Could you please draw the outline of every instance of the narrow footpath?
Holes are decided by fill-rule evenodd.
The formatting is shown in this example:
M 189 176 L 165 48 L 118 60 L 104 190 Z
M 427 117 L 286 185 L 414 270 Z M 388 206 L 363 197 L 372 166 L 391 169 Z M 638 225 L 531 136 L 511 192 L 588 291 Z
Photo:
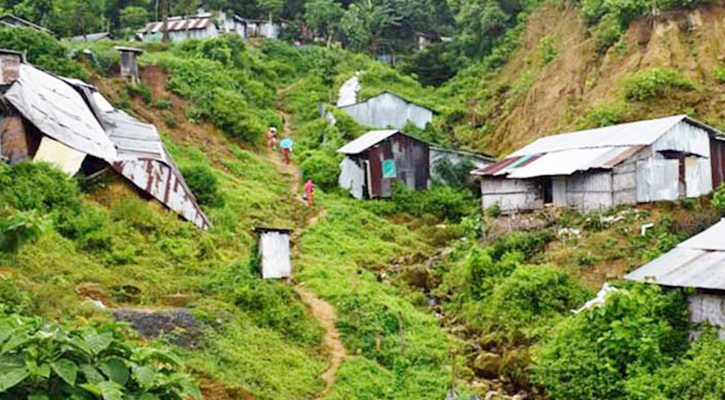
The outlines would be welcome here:
M 330 366 L 319 378 L 325 385 L 322 391 L 316 395 L 318 399 L 325 397 L 332 389 L 335 383 L 337 373 L 342 362 L 347 357 L 347 352 L 342 342 L 340 334 L 336 327 L 336 311 L 333 306 L 306 289 L 300 284 L 295 284 L 294 289 L 303 301 L 310 309 L 313 316 L 324 329 L 324 333 L 322 342 L 323 346 L 330 356 Z M 290 179 L 290 190 L 295 199 L 307 207 L 307 203 L 299 193 L 302 178 L 300 169 L 294 165 L 285 163 L 280 151 L 269 151 L 269 158 L 275 165 L 280 174 Z M 327 210 L 323 209 L 306 220 L 306 227 L 310 228 L 327 215 Z M 285 137 L 291 137 L 291 128 L 289 124 L 289 115 L 281 111 L 284 123 L 283 132 Z M 300 251 L 296 247 L 295 251 Z

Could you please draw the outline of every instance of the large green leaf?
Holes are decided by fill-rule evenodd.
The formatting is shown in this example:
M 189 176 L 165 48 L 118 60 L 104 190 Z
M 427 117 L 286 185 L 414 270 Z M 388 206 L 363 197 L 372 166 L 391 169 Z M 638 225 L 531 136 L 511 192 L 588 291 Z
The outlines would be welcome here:
M 13 387 L 17 385 L 29 376 L 30 374 L 29 370 L 25 367 L 16 367 L 18 368 L 7 369 L 3 370 L 0 376 L 0 392 L 4 392 Z
M 13 350 L 31 341 L 31 336 L 26 333 L 18 333 L 12 335 L 6 342 L 3 347 L 1 353 L 3 354 Z
M 97 386 L 101 391 L 102 396 L 104 400 L 123 400 L 123 393 L 122 391 L 123 387 L 119 384 L 115 382 L 111 381 L 103 381 L 105 382 L 100 382 Z
M 115 358 L 111 358 L 100 364 L 100 368 L 103 373 L 111 380 L 121 385 L 125 385 L 127 383 L 129 376 L 129 369 L 121 359 Z
M 113 338 L 111 332 L 107 332 L 99 334 L 94 331 L 88 331 L 83 334 L 83 338 L 86 343 L 93 354 L 96 355 L 106 349 L 112 342 Z
M 60 359 L 53 363 L 52 366 L 53 371 L 64 381 L 71 386 L 75 385 L 78 369 L 77 365 L 73 361 L 65 359 Z
M 88 383 L 95 384 L 105 380 L 104 376 L 93 366 L 89 364 L 84 364 L 79 367 L 85 378 Z
M 156 367 L 152 365 L 146 365 L 142 366 L 133 368 L 133 376 L 135 380 L 139 385 L 142 389 L 148 389 L 152 387 L 155 382 L 156 376 Z

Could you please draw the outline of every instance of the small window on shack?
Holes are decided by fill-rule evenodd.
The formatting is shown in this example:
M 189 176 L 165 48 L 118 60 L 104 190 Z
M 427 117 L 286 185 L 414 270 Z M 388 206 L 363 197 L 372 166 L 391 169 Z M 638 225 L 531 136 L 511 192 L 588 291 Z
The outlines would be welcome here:
M 395 162 L 395 160 L 391 159 L 389 160 L 384 160 L 383 163 L 383 169 L 382 167 L 383 173 L 383 178 L 396 178 L 397 176 L 397 170 Z

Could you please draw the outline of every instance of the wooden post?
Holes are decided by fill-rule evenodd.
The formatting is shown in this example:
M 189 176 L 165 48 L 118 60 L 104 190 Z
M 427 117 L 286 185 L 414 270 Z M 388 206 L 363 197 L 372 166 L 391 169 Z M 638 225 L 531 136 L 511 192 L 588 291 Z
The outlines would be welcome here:
M 167 43 L 169 40 L 168 17 L 169 5 L 168 0 L 161 0 L 160 3 L 161 8 L 162 24 L 162 42 Z

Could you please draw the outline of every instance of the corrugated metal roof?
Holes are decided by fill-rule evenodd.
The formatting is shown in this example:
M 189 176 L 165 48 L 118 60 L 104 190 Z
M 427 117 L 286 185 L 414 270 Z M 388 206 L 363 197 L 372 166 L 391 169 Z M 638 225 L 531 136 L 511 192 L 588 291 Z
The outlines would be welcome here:
M 138 120 L 124 112 L 115 108 L 99 93 L 92 87 L 85 84 L 75 84 L 76 90 L 82 93 L 93 111 L 100 121 L 117 149 L 119 160 L 110 164 L 130 181 L 187 220 L 204 229 L 209 229 L 210 223 L 184 179 L 178 167 L 167 151 L 155 126 Z
M 674 287 L 689 287 L 705 289 L 725 290 L 725 229 L 725 221 L 721 221 L 699 234 L 682 243 L 670 251 L 638 269 L 628 274 L 624 278 L 631 281 L 644 281 Z
M 519 167 L 511 166 L 511 170 L 508 174 L 508 178 L 521 179 L 543 176 L 570 175 L 575 172 L 603 168 L 610 168 L 606 163 L 629 149 L 628 147 L 623 148 L 619 147 L 603 147 L 602 148 L 574 149 L 544 154 L 531 162 Z M 530 156 L 524 156 L 520 159 L 523 159 Z
M 205 29 L 214 23 L 207 17 L 202 18 L 194 17 L 187 19 L 179 19 L 169 20 L 167 23 L 169 31 L 184 31 L 187 29 L 192 30 Z M 163 21 L 155 21 L 149 23 L 144 27 L 138 30 L 139 33 L 150 33 L 161 32 L 163 29 Z
M 54 139 L 72 148 L 105 160 L 113 161 L 117 159 L 117 153 L 114 145 L 105 132 L 78 92 L 62 80 L 27 64 L 20 64 L 20 76 L 5 94 L 5 98 L 28 120 L 34 124 L 40 131 Z
M 689 118 L 685 115 L 679 115 L 663 118 L 634 122 L 575 132 L 549 136 L 541 138 L 510 155 L 511 156 L 520 156 L 532 154 L 537 154 L 576 149 L 623 146 L 650 145 L 676 124 Z
M 350 142 L 338 150 L 339 153 L 352 155 L 354 154 L 358 154 L 386 139 L 400 132 L 399 130 L 377 130 L 375 131 L 371 131 Z

